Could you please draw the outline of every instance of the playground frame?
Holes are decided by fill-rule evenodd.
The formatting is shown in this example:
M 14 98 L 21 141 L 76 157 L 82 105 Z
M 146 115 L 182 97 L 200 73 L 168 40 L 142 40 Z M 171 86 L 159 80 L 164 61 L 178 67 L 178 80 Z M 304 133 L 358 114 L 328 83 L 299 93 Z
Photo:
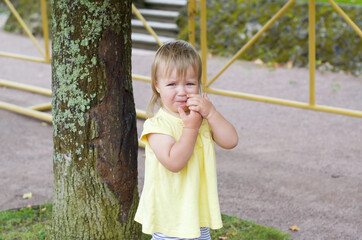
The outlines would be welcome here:
M 206 0 L 188 0 L 188 8 L 189 40 L 191 44 L 195 45 L 195 17 L 197 13 L 197 5 L 199 5 L 200 11 L 200 20 L 201 30 L 200 34 L 201 44 L 201 55 L 203 67 L 203 73 L 202 77 L 203 87 L 203 92 L 237 98 L 298 108 L 357 117 L 362 118 L 362 111 L 334 107 L 315 104 L 315 71 L 316 67 L 315 40 L 315 0 L 309 0 L 309 99 L 309 103 L 295 101 L 252 94 L 237 92 L 221 89 L 211 88 L 212 83 L 219 78 L 222 73 L 232 64 L 297 0 L 290 0 L 240 49 L 218 73 L 208 81 L 207 78 L 207 41 Z M 0 57 L 6 57 L 35 62 L 50 64 L 51 60 L 49 50 L 49 35 L 47 14 L 45 0 L 40 0 L 43 25 L 43 35 L 45 42 L 45 52 L 41 47 L 13 6 L 9 0 L 4 1 L 41 54 L 44 58 L 39 58 L 11 53 L 0 51 Z M 51 103 L 45 103 L 27 108 L 0 101 L 0 108 L 37 118 L 46 121 L 51 122 L 52 118 L 50 114 L 40 112 L 51 109 Z M 0 86 L 4 86 L 51 96 L 50 90 L 0 79 Z M 362 38 L 362 33 L 360 29 L 336 3 L 332 0 L 328 0 L 331 5 L 357 33 Z M 132 11 L 143 23 L 148 32 L 154 37 L 160 47 L 162 44 L 157 35 L 132 3 Z M 151 82 L 151 77 L 134 74 L 132 74 L 132 79 L 147 82 Z M 143 110 L 136 110 L 137 117 L 146 118 L 146 112 Z

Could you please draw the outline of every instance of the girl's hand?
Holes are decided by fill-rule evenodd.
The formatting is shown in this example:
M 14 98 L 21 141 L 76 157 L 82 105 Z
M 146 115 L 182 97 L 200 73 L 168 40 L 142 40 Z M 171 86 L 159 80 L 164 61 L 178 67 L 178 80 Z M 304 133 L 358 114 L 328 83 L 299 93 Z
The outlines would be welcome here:
M 191 110 L 190 111 L 188 115 L 185 112 L 182 108 L 178 108 L 178 111 L 181 118 L 184 124 L 185 129 L 186 128 L 193 129 L 198 131 L 202 123 L 202 117 L 198 112 Z
M 195 111 L 201 114 L 201 116 L 207 120 L 211 128 L 211 133 L 214 141 L 221 147 L 226 149 L 230 149 L 235 147 L 238 143 L 238 136 L 236 131 L 232 124 L 228 121 L 218 112 L 210 101 L 206 93 L 202 96 L 196 94 L 192 94 L 188 95 L 187 105 L 190 111 Z
M 187 105 L 190 110 L 195 111 L 201 114 L 202 117 L 208 120 L 216 113 L 216 109 L 215 108 L 209 99 L 206 93 L 204 93 L 203 96 L 202 96 L 198 94 L 192 94 L 188 95 Z

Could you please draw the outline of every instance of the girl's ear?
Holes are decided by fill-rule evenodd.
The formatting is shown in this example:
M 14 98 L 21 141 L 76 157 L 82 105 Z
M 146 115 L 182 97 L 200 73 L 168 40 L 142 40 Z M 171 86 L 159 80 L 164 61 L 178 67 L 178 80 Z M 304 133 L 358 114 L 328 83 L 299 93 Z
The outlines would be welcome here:
M 155 82 L 155 85 L 154 85 L 157 92 L 160 93 L 160 90 L 159 90 L 157 82 Z

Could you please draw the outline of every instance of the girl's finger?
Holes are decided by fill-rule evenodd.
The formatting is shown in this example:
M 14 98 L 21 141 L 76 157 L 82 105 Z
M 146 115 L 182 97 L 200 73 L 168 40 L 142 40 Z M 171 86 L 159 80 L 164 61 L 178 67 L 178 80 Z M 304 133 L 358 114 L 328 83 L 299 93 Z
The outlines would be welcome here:
M 187 100 L 187 105 L 189 106 L 194 105 L 198 105 L 199 103 L 200 102 L 196 99 L 191 99 L 191 98 Z
M 199 112 L 200 108 L 199 110 L 199 107 L 195 106 L 191 106 L 188 108 L 192 111 Z
M 197 111 L 191 110 L 190 111 L 190 117 L 193 118 L 200 116 L 200 115 Z
M 206 100 L 209 100 L 207 93 L 204 93 L 203 96 Z

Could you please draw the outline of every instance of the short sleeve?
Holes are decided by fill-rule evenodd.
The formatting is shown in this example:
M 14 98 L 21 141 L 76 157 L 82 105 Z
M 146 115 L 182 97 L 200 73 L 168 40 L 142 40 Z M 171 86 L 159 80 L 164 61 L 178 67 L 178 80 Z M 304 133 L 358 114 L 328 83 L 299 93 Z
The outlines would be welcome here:
M 152 133 L 156 133 L 168 135 L 172 136 L 172 127 L 171 127 L 169 122 L 163 118 L 158 116 L 151 118 L 146 120 L 144 124 L 142 133 L 140 139 L 141 142 L 149 146 L 147 135 Z

